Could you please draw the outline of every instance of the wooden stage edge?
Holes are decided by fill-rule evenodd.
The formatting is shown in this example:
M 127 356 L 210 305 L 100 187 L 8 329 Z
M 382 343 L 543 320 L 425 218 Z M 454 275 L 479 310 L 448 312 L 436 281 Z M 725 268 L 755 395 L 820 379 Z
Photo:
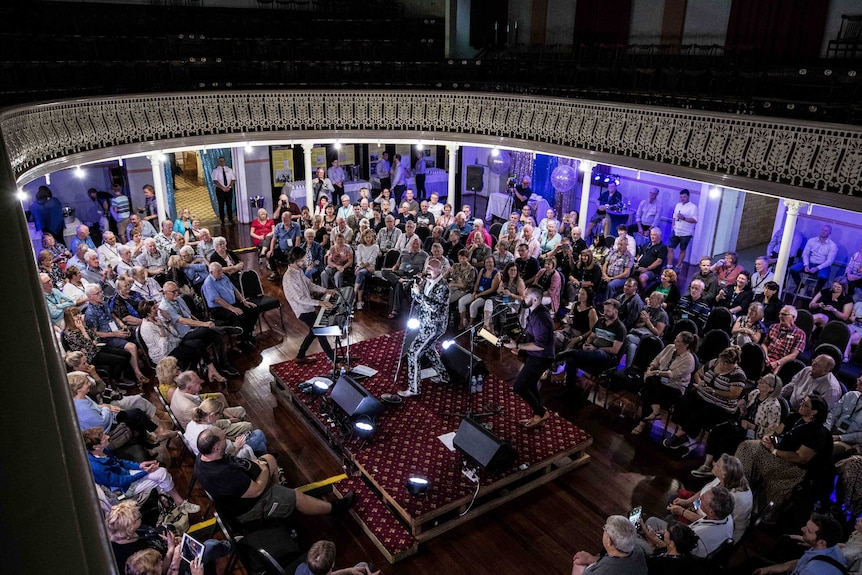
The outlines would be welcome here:
M 415 543 L 408 548 L 396 550 L 387 549 L 369 525 L 357 514 L 351 511 L 351 514 L 371 540 L 391 564 L 417 553 L 420 544 L 468 522 L 513 500 L 520 496 L 588 463 L 590 458 L 585 450 L 593 443 L 591 438 L 549 458 L 502 478 L 498 481 L 480 488 L 472 507 L 465 513 L 473 497 L 471 493 L 418 518 L 413 518 L 374 480 L 374 476 L 353 458 L 349 450 L 338 453 L 325 425 L 303 402 L 298 400 L 292 389 L 270 368 L 274 381 L 272 390 L 276 397 L 295 409 L 309 427 L 316 429 L 321 435 L 334 459 L 341 462 L 342 456 L 347 457 L 358 471 L 369 494 L 374 494 L 381 505 L 390 511 L 414 538 Z M 337 483 L 332 487 L 339 497 L 344 496 Z

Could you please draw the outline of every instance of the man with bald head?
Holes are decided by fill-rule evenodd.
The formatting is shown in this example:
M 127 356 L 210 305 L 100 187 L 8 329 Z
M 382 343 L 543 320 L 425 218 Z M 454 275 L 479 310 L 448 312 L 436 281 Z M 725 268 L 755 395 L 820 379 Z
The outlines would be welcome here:
M 209 266 L 210 275 L 206 278 L 202 286 L 202 294 L 210 311 L 210 317 L 215 321 L 233 325 L 237 325 L 243 329 L 239 342 L 240 346 L 248 350 L 256 348 L 253 333 L 259 312 L 255 304 L 247 300 L 224 273 L 222 265 L 213 261 Z

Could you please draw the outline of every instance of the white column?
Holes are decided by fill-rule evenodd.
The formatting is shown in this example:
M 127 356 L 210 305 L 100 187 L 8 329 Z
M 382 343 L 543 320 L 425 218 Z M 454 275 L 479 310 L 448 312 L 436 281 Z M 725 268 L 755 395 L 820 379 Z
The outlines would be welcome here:
M 237 216 L 237 221 L 244 223 L 250 223 L 255 216 L 251 216 L 248 201 L 248 194 L 246 182 L 245 165 L 245 160 L 244 155 L 245 151 L 245 147 L 231 148 L 232 166 L 236 179 L 234 187 L 235 201 Z
M 581 230 L 582 238 L 588 221 L 588 215 L 592 177 L 592 170 L 595 164 L 586 160 L 580 160 L 578 168 L 582 173 L 583 177 L 580 202 L 578 226 Z
M 785 278 L 786 270 L 791 246 L 795 231 L 799 210 L 801 202 L 793 200 L 783 200 L 786 207 L 786 215 L 781 243 L 774 273 L 775 280 L 779 285 L 779 289 L 783 288 L 783 282 Z
M 453 205 L 453 212 L 458 211 L 455 207 L 456 175 L 457 154 L 459 147 L 457 144 L 449 144 L 446 146 L 448 154 L 448 163 L 447 167 L 448 171 L 448 189 L 446 202 Z
M 304 154 L 304 168 L 305 176 L 306 198 L 306 204 L 313 213 L 314 201 L 312 185 L 312 154 L 313 142 L 307 141 L 301 142 Z M 330 199 L 337 204 L 333 198 Z
M 165 189 L 166 185 L 165 176 L 162 162 L 160 158 L 161 154 L 153 154 L 148 156 L 151 165 L 153 185 L 155 190 L 155 196 L 157 205 L 158 219 L 159 225 L 155 226 L 157 230 L 161 230 L 159 226 L 162 221 L 168 218 L 166 193 Z

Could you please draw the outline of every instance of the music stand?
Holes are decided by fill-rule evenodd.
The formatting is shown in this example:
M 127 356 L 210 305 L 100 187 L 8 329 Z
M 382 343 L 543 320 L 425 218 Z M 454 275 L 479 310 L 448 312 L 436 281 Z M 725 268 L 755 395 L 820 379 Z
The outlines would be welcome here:
M 340 289 L 341 288 L 335 287 L 338 294 L 338 303 L 333 307 L 332 314 L 337 315 L 343 306 L 348 306 L 347 315 L 347 322 L 344 328 L 338 324 L 322 327 L 312 328 L 313 334 L 318 337 L 335 337 L 335 344 L 332 355 L 332 380 L 337 381 L 339 374 L 337 367 L 338 352 L 341 347 L 341 338 L 343 334 L 347 339 L 347 345 L 346 356 L 343 356 L 345 363 L 348 367 L 350 362 L 349 355 L 349 327 L 352 314 L 352 309 L 344 297 Z

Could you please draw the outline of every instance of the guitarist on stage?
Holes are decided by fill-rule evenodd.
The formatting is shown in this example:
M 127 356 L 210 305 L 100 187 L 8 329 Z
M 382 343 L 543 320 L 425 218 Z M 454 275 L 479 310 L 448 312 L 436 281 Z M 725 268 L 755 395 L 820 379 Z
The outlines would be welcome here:
M 538 388 L 539 379 L 544 372 L 551 367 L 555 356 L 554 341 L 554 325 L 550 310 L 541 304 L 543 295 L 541 288 L 532 286 L 527 289 L 523 299 L 524 305 L 530 309 L 524 334 L 527 343 L 508 342 L 503 344 L 517 355 L 519 351 L 525 352 L 525 363 L 514 383 L 514 391 L 526 401 L 533 411 L 533 417 L 518 422 L 528 428 L 541 427 L 551 414 L 542 406 Z
M 445 333 L 448 322 L 449 290 L 448 283 L 442 276 L 442 262 L 437 259 L 429 259 L 426 266 L 426 277 L 411 288 L 414 305 L 418 311 L 419 333 L 407 350 L 408 380 L 408 389 L 396 392 L 403 397 L 412 397 L 420 395 L 420 377 L 422 358 L 427 358 L 438 375 L 431 380 L 436 383 L 448 383 L 449 377 L 436 349 L 436 341 Z

